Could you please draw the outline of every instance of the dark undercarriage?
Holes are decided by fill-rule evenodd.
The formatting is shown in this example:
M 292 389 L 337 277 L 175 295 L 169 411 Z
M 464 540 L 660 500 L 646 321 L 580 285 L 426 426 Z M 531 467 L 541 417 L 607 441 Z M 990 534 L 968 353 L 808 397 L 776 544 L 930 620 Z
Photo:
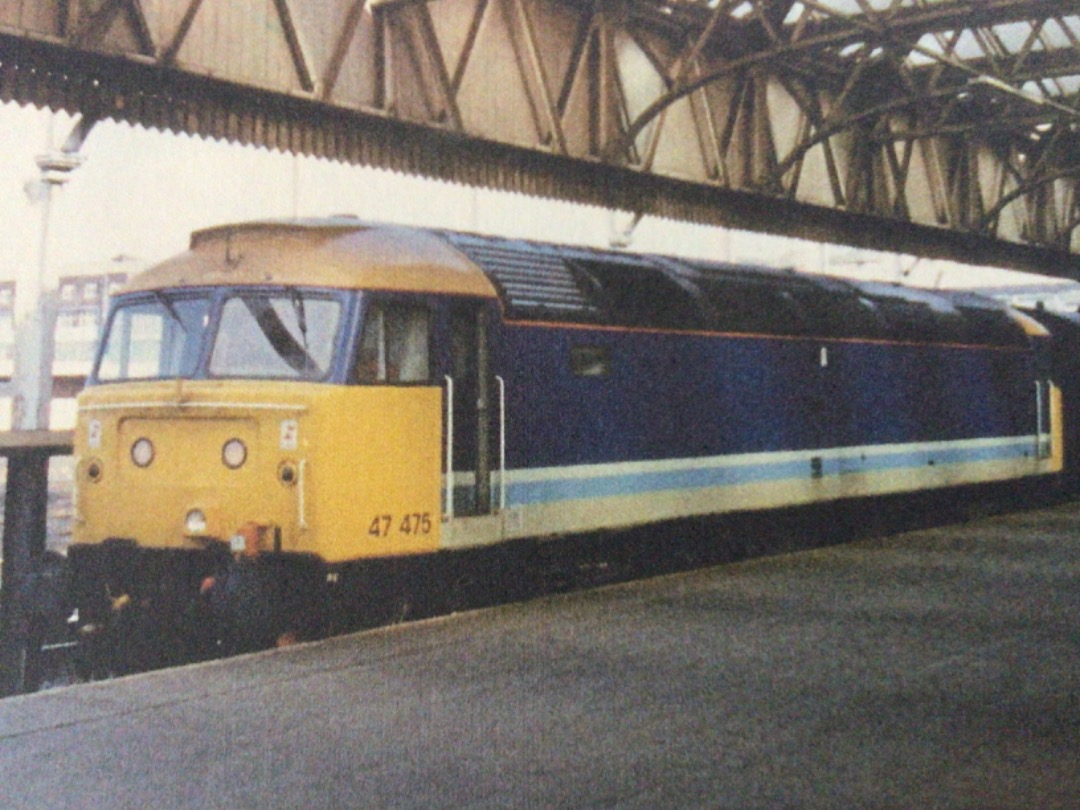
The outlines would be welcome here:
M 252 558 L 234 557 L 224 543 L 212 542 L 203 550 L 144 549 L 131 540 L 113 539 L 98 545 L 73 545 L 68 552 L 72 586 L 72 601 L 78 617 L 75 629 L 79 645 L 77 670 L 84 677 L 101 677 L 169 666 L 269 647 L 286 634 L 296 638 L 313 638 L 326 633 L 325 569 L 321 561 L 310 555 L 264 553 Z
M 746 513 L 568 538 L 520 541 L 482 549 L 329 565 L 311 555 L 265 552 L 253 558 L 233 556 L 225 543 L 214 543 L 204 550 L 168 550 L 141 548 L 131 540 L 111 540 L 99 545 L 74 545 L 69 549 L 67 579 L 78 619 L 67 628 L 77 642 L 70 666 L 76 679 L 101 678 L 190 663 L 459 611 L 743 559 L 846 542 L 1053 502 L 1063 494 L 1047 481 L 986 486 L 874 499 L 871 509 L 865 499 L 763 513 Z

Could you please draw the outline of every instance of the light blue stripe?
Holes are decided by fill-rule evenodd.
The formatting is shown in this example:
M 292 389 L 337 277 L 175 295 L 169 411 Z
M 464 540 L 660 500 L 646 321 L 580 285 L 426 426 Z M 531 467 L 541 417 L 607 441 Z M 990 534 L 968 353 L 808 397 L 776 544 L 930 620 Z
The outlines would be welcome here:
M 618 473 L 585 478 L 560 478 L 529 482 L 510 482 L 507 489 L 507 505 L 513 507 L 616 496 L 639 495 L 657 492 L 697 489 L 788 480 L 804 480 L 811 477 L 811 456 L 798 459 L 693 469 Z M 923 469 L 932 464 L 938 466 L 1021 459 L 1034 455 L 1034 441 L 1025 437 L 1008 444 L 985 446 L 914 450 L 866 455 L 858 452 L 850 456 L 821 457 L 823 477 L 908 469 Z

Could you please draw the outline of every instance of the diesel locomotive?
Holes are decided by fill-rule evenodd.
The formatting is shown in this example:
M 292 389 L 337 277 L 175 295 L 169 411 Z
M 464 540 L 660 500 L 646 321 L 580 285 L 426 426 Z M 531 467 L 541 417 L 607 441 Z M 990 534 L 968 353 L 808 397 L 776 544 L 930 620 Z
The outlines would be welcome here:
M 77 406 L 75 513 L 69 563 L 82 637 L 115 655 L 119 645 L 158 639 L 152 660 L 233 639 L 238 649 L 359 626 L 371 592 L 408 587 L 410 570 L 432 570 L 423 587 L 449 587 L 454 561 L 526 543 L 698 517 L 1060 475 L 1065 464 L 1062 381 L 1055 378 L 1049 331 L 1032 317 L 977 295 L 928 291 L 720 263 L 333 219 L 251 222 L 195 232 L 189 250 L 137 276 L 114 298 L 91 376 Z

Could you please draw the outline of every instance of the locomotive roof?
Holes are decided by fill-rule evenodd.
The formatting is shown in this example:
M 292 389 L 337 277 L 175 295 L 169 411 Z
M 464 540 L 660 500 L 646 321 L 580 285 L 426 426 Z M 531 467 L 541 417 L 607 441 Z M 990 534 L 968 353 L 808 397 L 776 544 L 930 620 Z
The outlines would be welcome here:
M 1046 330 L 1030 318 L 993 299 L 966 292 L 924 290 L 891 284 L 851 281 L 829 276 L 755 266 L 550 244 L 444 231 L 442 235 L 485 270 L 498 290 L 507 316 L 513 319 L 634 327 L 771 335 L 1009 345 L 1025 345 L 1029 335 L 1046 335 Z
M 753 266 L 586 248 L 447 231 L 369 224 L 348 216 L 330 219 L 265 221 L 218 227 L 194 232 L 189 250 L 133 278 L 127 291 L 162 289 L 171 287 L 244 284 L 307 285 L 498 297 L 508 319 L 589 325 L 814 337 L 1022 345 L 1030 334 L 1046 334 L 1038 324 L 997 301 L 969 293 L 924 290 Z
M 216 286 L 241 284 L 304 285 L 456 294 L 494 298 L 496 291 L 481 270 L 433 233 L 404 227 L 367 225 L 349 217 L 320 220 L 265 221 L 217 227 L 194 232 L 188 251 L 163 262 L 134 277 L 125 288 L 126 292 L 192 286 Z

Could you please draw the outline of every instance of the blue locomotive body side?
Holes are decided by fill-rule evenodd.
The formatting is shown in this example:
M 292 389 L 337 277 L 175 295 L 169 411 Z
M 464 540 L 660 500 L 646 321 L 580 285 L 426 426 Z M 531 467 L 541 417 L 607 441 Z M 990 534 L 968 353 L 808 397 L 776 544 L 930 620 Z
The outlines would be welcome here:
M 768 483 L 810 483 L 802 501 L 904 490 L 964 481 L 964 465 L 1002 465 L 1002 471 L 1031 463 L 1039 454 L 1035 348 L 752 336 L 506 323 L 494 337 L 495 369 L 506 384 L 506 507 L 510 509 L 631 496 L 712 492 L 706 503 L 686 504 L 686 515 L 727 511 L 755 505 L 736 496 L 726 502 L 722 490 Z M 570 357 L 575 350 L 588 350 L 603 358 L 603 366 L 590 374 L 574 374 Z M 856 475 L 885 477 L 889 480 L 863 489 L 812 484 Z M 997 472 L 974 473 L 974 480 L 997 476 Z

